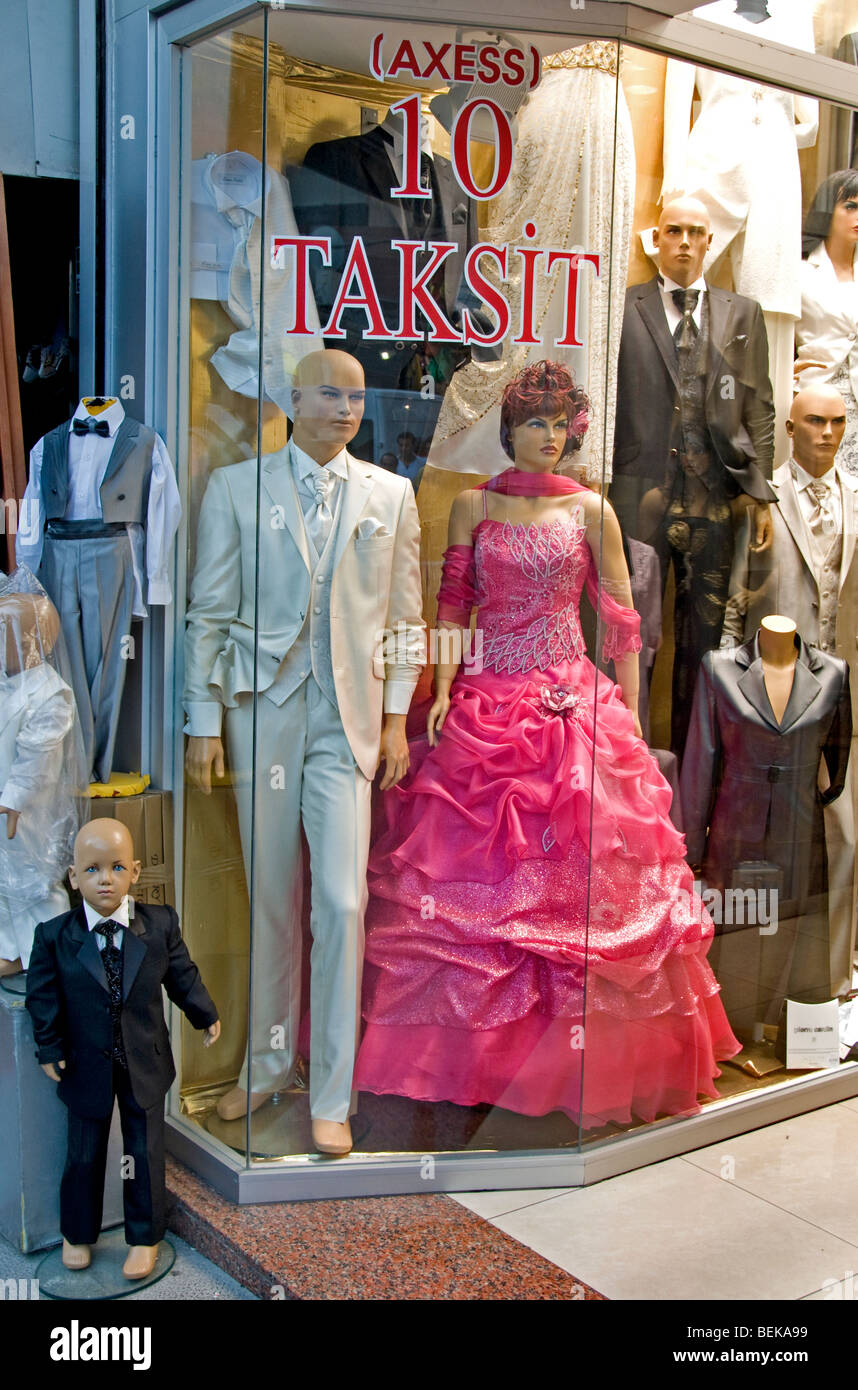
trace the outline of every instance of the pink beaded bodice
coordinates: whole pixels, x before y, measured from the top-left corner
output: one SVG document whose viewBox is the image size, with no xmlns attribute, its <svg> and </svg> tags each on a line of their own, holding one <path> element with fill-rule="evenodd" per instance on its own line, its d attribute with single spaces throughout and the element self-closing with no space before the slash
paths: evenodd
<svg viewBox="0 0 858 1390">
<path fill-rule="evenodd" d="M 559 662 L 579 659 L 586 653 L 577 611 L 591 557 L 583 526 L 574 519 L 529 524 L 486 520 L 477 527 L 474 535 L 476 601 L 479 606 L 478 625 L 483 634 L 482 660 L 484 669 L 511 673 L 550 668 Z"/>
<path fill-rule="evenodd" d="M 446 551 L 438 607 L 438 620 L 468 627 L 473 606 L 478 608 L 478 628 L 482 634 L 481 668 L 506 673 L 524 673 L 583 658 L 586 653 L 579 620 L 579 604 L 584 585 L 604 624 L 603 660 L 619 660 L 628 651 L 640 651 L 639 614 L 615 601 L 600 587 L 584 526 L 574 518 L 527 524 L 486 518 L 473 529 L 473 546 L 453 545 Z"/>
</svg>

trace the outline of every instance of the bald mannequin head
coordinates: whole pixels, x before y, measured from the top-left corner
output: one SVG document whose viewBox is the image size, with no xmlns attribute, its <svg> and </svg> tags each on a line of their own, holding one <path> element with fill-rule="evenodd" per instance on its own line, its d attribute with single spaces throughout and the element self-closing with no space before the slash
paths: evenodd
<svg viewBox="0 0 858 1390">
<path fill-rule="evenodd" d="M 88 822 L 78 833 L 74 846 L 74 861 L 69 873 L 71 885 L 80 891 L 85 901 L 103 917 L 109 917 L 119 906 L 133 884 L 137 882 L 141 869 L 140 861 L 135 859 L 132 838 L 126 826 L 113 818 L 101 818 Z"/>
<path fill-rule="evenodd" d="M 846 408 L 842 396 L 835 388 L 823 385 L 804 388 L 794 398 L 786 428 L 791 440 L 793 457 L 812 477 L 820 477 L 833 467 L 837 450 L 843 437 L 846 423 Z"/>
<path fill-rule="evenodd" d="M 293 420 L 292 441 L 320 465 L 326 464 L 355 437 L 363 416 L 365 392 L 364 372 L 361 364 L 349 354 L 335 349 L 325 349 L 310 353 L 299 362 L 294 373 L 292 394 Z"/>
<path fill-rule="evenodd" d="M 653 240 L 658 252 L 659 267 L 663 274 L 682 287 L 688 287 L 700 277 L 706 255 L 712 239 L 709 215 L 705 205 L 697 198 L 683 195 L 672 200 L 662 211 L 657 228 L 653 234 Z"/>
</svg>

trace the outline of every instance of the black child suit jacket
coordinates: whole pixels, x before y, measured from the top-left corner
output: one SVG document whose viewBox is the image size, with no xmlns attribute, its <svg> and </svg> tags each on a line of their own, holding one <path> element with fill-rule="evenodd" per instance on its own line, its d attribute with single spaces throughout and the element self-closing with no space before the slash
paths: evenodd
<svg viewBox="0 0 858 1390">
<path fill-rule="evenodd" d="M 681 423 L 677 353 L 664 312 L 656 277 L 627 291 L 619 357 L 611 498 L 625 532 L 646 542 L 652 541 L 638 529 L 638 509 L 644 493 L 663 485 L 678 469 L 681 444 Z M 774 409 L 769 375 L 767 334 L 759 303 L 741 295 L 709 287 L 709 358 L 706 379 L 705 417 L 717 459 L 739 490 L 761 502 L 775 500 L 766 480 L 771 477 L 774 446 Z"/>
<path fill-rule="evenodd" d="M 108 986 L 94 932 L 89 931 L 82 906 L 37 926 L 28 970 L 26 1004 L 32 1018 L 40 1064 L 65 1060 L 57 1095 L 75 1114 L 88 1119 L 108 1116 L 113 1108 L 112 1027 Z M 137 905 L 129 927 L 122 935 L 123 983 L 122 1034 L 134 1099 L 143 1110 L 161 1104 L 176 1074 L 160 995 L 162 986 L 195 1028 L 206 1028 L 218 1020 L 217 1010 L 180 935 L 177 914 L 169 907 Z"/>
</svg>

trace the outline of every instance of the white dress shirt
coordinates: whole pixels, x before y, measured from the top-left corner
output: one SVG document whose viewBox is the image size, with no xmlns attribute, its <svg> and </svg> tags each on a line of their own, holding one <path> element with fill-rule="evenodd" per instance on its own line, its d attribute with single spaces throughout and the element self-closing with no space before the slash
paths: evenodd
<svg viewBox="0 0 858 1390">
<path fill-rule="evenodd" d="M 164 443 L 156 433 L 153 454 L 145 532 L 140 523 L 129 524 L 127 528 L 132 547 L 135 587 L 133 613 L 144 618 L 147 612 L 143 594 L 143 574 L 145 569 L 148 586 L 147 598 L 150 604 L 165 605 L 172 601 L 170 574 L 173 541 L 181 516 L 181 505 L 173 467 Z M 64 520 L 101 519 L 102 511 L 99 491 L 115 441 L 115 435 L 126 415 L 120 400 L 113 400 L 109 407 L 92 416 L 81 401 L 69 423 L 68 463 L 69 467 L 69 496 Z M 21 509 L 21 521 L 16 539 L 16 560 L 36 573 L 41 559 L 44 534 L 40 481 L 44 441 L 40 438 L 30 452 L 30 474 Z M 73 428 L 74 419 L 89 420 L 105 421 L 110 429 L 107 437 L 97 434 L 75 435 Z"/>
<path fill-rule="evenodd" d="M 308 353 L 324 346 L 313 292 L 306 286 L 306 320 L 310 333 L 302 336 L 288 331 L 294 322 L 296 287 L 293 255 L 281 249 L 275 258 L 266 250 L 264 273 L 260 264 L 262 241 L 262 164 L 243 150 L 219 155 L 210 154 L 192 163 L 191 212 L 191 263 L 190 294 L 193 299 L 219 299 L 238 329 L 214 353 L 209 362 L 230 389 L 245 397 L 258 396 L 259 323 L 264 290 L 263 343 L 263 383 L 265 395 L 291 417 L 291 380 L 297 363 Z M 265 218 L 267 243 L 274 236 L 296 236 L 298 232 L 288 182 L 276 169 L 268 168 L 265 185 Z"/>
<path fill-rule="evenodd" d="M 672 297 L 673 291 L 678 290 L 700 290 L 692 318 L 699 333 L 702 325 L 702 312 L 703 296 L 707 288 L 704 276 L 699 277 L 694 283 L 686 287 L 680 286 L 660 270 L 659 275 L 662 282 L 659 288 L 669 331 L 672 337 L 678 325 L 682 322 L 683 316 Z"/>
<path fill-rule="evenodd" d="M 84 899 L 83 906 L 89 931 L 96 931 L 96 943 L 100 951 L 104 950 L 106 943 L 104 935 L 96 930 L 99 923 L 104 920 L 111 920 L 117 922 L 124 928 L 128 928 L 131 916 L 129 895 L 125 895 L 115 910 L 111 914 L 100 913 Z M 114 932 L 113 944 L 121 949 L 125 931 Z"/>
</svg>

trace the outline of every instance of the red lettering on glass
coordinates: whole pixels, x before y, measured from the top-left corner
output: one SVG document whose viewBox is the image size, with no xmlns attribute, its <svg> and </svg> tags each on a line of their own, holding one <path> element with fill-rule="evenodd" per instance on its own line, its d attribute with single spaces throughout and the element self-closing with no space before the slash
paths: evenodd
<svg viewBox="0 0 858 1390">
<path fill-rule="evenodd" d="M 451 150 L 454 173 L 459 184 L 468 195 L 477 200 L 487 200 L 495 197 L 505 185 L 511 173 L 513 157 L 513 141 L 508 114 L 495 102 L 487 98 L 477 98 L 464 104 L 457 114 L 451 132 Z M 491 183 L 483 190 L 475 182 L 470 163 L 470 126 L 473 115 L 479 107 L 487 107 L 494 117 L 496 135 L 495 167 Z"/>
<path fill-rule="evenodd" d="M 340 327 L 340 319 L 345 308 L 363 308 L 366 314 L 369 327 L 364 329 L 362 336 L 366 339 L 391 338 L 391 334 L 385 323 L 362 237 L 354 237 L 328 322 L 322 331 L 324 337 L 343 338 L 347 335 Z M 352 295 L 349 291 L 353 280 L 357 281 L 359 293 Z"/>
</svg>

